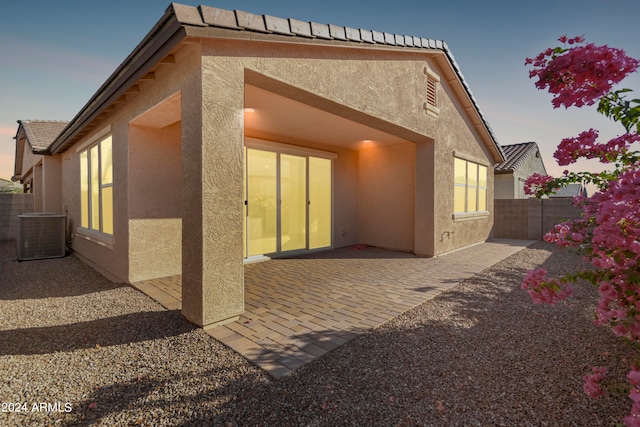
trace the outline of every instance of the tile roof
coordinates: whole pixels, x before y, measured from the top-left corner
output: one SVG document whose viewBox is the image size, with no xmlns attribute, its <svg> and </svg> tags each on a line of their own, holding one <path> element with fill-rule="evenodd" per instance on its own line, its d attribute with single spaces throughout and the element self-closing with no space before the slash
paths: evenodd
<svg viewBox="0 0 640 427">
<path fill-rule="evenodd" d="M 574 197 L 580 195 L 587 196 L 587 190 L 582 184 L 578 183 L 572 183 L 574 184 L 569 184 L 564 187 L 557 189 L 554 194 L 550 194 L 549 197 Z"/>
<path fill-rule="evenodd" d="M 506 159 L 505 161 L 495 166 L 494 169 L 496 173 L 511 173 L 524 162 L 526 158 L 530 153 L 534 153 L 539 150 L 536 142 L 525 142 L 511 145 L 502 145 L 501 147 Z"/>
<path fill-rule="evenodd" d="M 36 120 L 19 120 L 18 122 L 22 127 L 33 152 L 37 152 L 46 151 L 55 139 L 67 125 L 68 121 Z"/>
</svg>

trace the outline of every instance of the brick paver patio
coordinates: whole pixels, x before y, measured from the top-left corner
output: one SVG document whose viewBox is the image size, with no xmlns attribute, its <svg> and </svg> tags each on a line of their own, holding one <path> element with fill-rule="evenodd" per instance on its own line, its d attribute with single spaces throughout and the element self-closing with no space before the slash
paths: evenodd
<svg viewBox="0 0 640 427">
<path fill-rule="evenodd" d="M 378 326 L 429 299 L 533 243 L 529 240 L 495 239 L 490 241 L 435 258 L 419 258 L 407 253 L 371 248 L 344 248 L 290 259 L 277 259 L 245 265 L 245 312 L 238 321 L 204 330 L 210 335 L 236 351 L 277 378 L 285 375 L 369 330 Z M 181 276 L 164 278 L 134 283 L 136 287 L 172 310 L 181 308 Z"/>
</svg>

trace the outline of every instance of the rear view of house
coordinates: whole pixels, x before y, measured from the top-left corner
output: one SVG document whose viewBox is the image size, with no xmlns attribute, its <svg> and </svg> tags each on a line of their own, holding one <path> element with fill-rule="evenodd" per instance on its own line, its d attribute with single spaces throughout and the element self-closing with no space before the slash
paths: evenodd
<svg viewBox="0 0 640 427">
<path fill-rule="evenodd" d="M 75 117 L 39 155 L 59 166 L 43 180 L 42 192 L 58 191 L 51 207 L 47 198 L 41 209 L 67 213 L 67 234 L 72 248 L 80 257 L 113 280 L 130 282 L 181 274 L 183 314 L 197 325 L 211 325 L 236 318 L 243 310 L 243 262 L 365 243 L 431 257 L 489 239 L 493 225 L 494 165 L 506 160 L 447 46 L 442 41 L 198 6 L 170 5 L 160 20 Z M 16 171 L 24 171 L 28 155 L 16 159 Z M 17 179 L 28 182 L 23 172 Z"/>
</svg>

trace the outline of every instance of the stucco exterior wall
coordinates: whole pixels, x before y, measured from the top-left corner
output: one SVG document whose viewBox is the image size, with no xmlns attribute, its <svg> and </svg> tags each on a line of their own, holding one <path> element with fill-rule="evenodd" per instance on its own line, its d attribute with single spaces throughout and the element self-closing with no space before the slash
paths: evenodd
<svg viewBox="0 0 640 427">
<path fill-rule="evenodd" d="M 151 218 L 147 219 L 129 219 L 129 281 L 134 282 L 163 277 L 178 275 L 182 274 L 182 223 L 181 218 Z"/>
<path fill-rule="evenodd" d="M 515 195 L 517 192 L 517 178 L 514 179 L 514 175 L 511 173 L 506 174 L 495 174 L 494 180 L 495 184 L 494 188 L 495 190 L 495 199 L 511 199 L 516 198 Z"/>
<path fill-rule="evenodd" d="M 395 145 L 363 149 L 359 153 L 359 202 L 358 209 L 359 235 L 361 242 L 371 245 L 406 251 L 414 251 L 415 177 L 415 144 L 408 143 Z"/>
<path fill-rule="evenodd" d="M 359 156 L 357 151 L 353 150 L 336 149 L 338 156 L 334 161 L 334 181 L 333 192 L 334 198 L 333 213 L 334 217 L 333 230 L 333 245 L 337 248 L 358 244 L 360 242 L 358 201 L 359 185 L 358 173 L 359 167 Z"/>
<path fill-rule="evenodd" d="M 182 247 L 181 243 L 182 229 L 181 190 L 182 186 L 181 153 L 181 122 L 158 128 L 130 125 L 129 130 L 129 242 L 129 281 L 133 282 L 167 276 L 182 274 Z M 150 173 L 148 165 L 153 165 L 154 173 Z M 157 126 L 163 126 L 161 121 Z"/>
<path fill-rule="evenodd" d="M 72 247 L 86 260 L 114 280 L 129 281 L 177 272 L 181 263 L 183 314 L 195 324 L 207 325 L 232 319 L 244 311 L 242 223 L 243 201 L 244 89 L 247 83 L 401 138 L 407 143 L 368 151 L 358 151 L 326 145 L 340 154 L 334 164 L 334 247 L 361 242 L 408 250 L 430 256 L 482 241 L 490 235 L 493 214 L 466 222 L 453 221 L 453 152 L 488 166 L 488 206 L 493 206 L 493 183 L 492 162 L 472 124 L 468 122 L 446 81 L 438 87 L 440 115 L 436 118 L 424 111 L 426 88 L 425 66 L 437 71 L 429 52 L 303 46 L 255 41 L 206 40 L 190 41 L 175 53 L 175 63 L 155 70 L 155 79 L 140 83 L 138 93 L 127 96 L 127 102 L 94 126 L 93 131 L 63 154 L 62 204 L 68 207 Z M 107 240 L 80 230 L 79 180 L 79 153 L 107 130 L 113 138 L 114 235 Z M 137 129 L 131 121 L 176 93 L 180 93 L 181 124 L 161 130 Z M 169 257 L 167 270 L 161 269 L 156 260 Z M 377 216 L 367 216 L 375 209 Z"/>
<path fill-rule="evenodd" d="M 460 113 L 462 109 L 452 94 L 452 89 L 446 81 L 438 85 L 438 96 L 440 112 L 438 119 L 438 127 L 434 145 L 435 179 L 434 210 L 435 214 L 434 223 L 434 256 L 486 240 L 491 237 L 493 222 L 493 201 L 494 195 L 493 188 L 494 180 L 493 167 L 494 163 L 486 148 L 477 142 L 481 139 L 468 119 Z M 488 215 L 474 218 L 469 220 L 453 220 L 454 206 L 453 192 L 454 184 L 454 156 L 460 157 L 464 159 L 487 167 L 487 199 Z"/>
<path fill-rule="evenodd" d="M 516 170 L 514 174 L 514 179 L 517 190 L 515 194 L 515 198 L 528 198 L 529 196 L 524 193 L 524 181 L 534 173 L 546 174 L 546 170 L 540 156 L 539 151 L 535 153 L 530 153 L 525 160 Z"/>
<path fill-rule="evenodd" d="M 43 180 L 42 193 L 40 196 L 42 200 L 42 210 L 45 212 L 64 213 L 64 207 L 62 203 L 61 193 L 61 179 L 62 155 L 57 155 L 55 156 L 43 156 L 42 167 Z"/>
<path fill-rule="evenodd" d="M 183 314 L 190 320 L 198 324 L 205 325 L 232 319 L 244 311 L 242 223 L 243 163 L 244 128 L 243 124 L 244 84 L 243 71 L 239 60 L 225 61 L 229 68 L 217 68 L 205 56 L 198 63 L 202 81 L 191 86 L 182 94 L 183 128 L 182 168 L 183 172 L 183 216 Z"/>
<path fill-rule="evenodd" d="M 129 272 L 130 212 L 129 195 L 131 179 L 136 181 L 132 188 L 136 190 L 138 197 L 133 208 L 134 220 L 150 219 L 144 217 L 145 207 L 145 184 L 140 182 L 140 176 L 135 174 L 130 178 L 129 134 L 130 130 L 129 122 L 141 114 L 172 95 L 194 85 L 200 78 L 198 50 L 186 47 L 175 54 L 175 64 L 155 70 L 155 79 L 140 83 L 140 92 L 128 96 L 126 103 L 95 125 L 95 130 L 63 153 L 62 182 L 63 190 L 62 203 L 69 208 L 68 226 L 73 248 L 77 254 L 99 271 L 112 280 L 126 282 L 139 276 L 139 271 L 130 277 Z M 113 237 L 106 242 L 98 236 L 80 230 L 79 159 L 79 150 L 91 144 L 99 134 L 105 130 L 112 133 L 113 146 L 114 230 Z M 136 241 L 151 242 L 161 230 L 152 226 L 147 222 L 141 221 L 132 225 Z M 162 181 L 175 179 L 175 168 L 154 168 L 153 163 L 145 162 L 145 176 L 154 176 Z M 165 230 L 167 236 L 175 236 L 178 222 L 174 216 L 171 221 L 167 221 L 158 226 Z M 177 250 L 172 238 L 167 237 L 164 243 L 158 242 L 159 246 L 165 245 L 163 254 Z M 141 249 L 143 242 L 136 246 L 137 263 L 144 252 L 147 262 L 153 255 Z M 152 208 L 145 212 L 159 210 L 157 192 L 151 191 Z M 175 213 L 180 207 L 168 202 L 162 209 L 169 209 Z M 154 266 L 148 265 L 144 271 L 149 271 Z M 175 190 L 171 198 L 175 199 Z M 172 129 L 173 135 L 177 131 Z"/>
<path fill-rule="evenodd" d="M 421 176 L 420 185 L 416 187 L 416 218 L 424 231 L 414 233 L 416 252 L 422 255 L 432 256 L 485 240 L 490 237 L 493 218 L 491 211 L 484 217 L 465 222 L 453 220 L 453 157 L 454 151 L 488 168 L 488 195 L 487 206 L 493 206 L 493 161 L 472 124 L 460 113 L 464 110 L 456 99 L 453 91 L 444 80 L 438 87 L 440 113 L 437 118 L 427 114 L 423 107 L 426 91 L 425 66 L 440 74 L 438 67 L 430 60 L 428 54 L 389 51 L 384 52 L 353 48 L 347 49 L 334 49 L 321 46 L 295 46 L 270 43 L 217 40 L 203 45 L 203 67 L 206 76 L 212 78 L 219 88 L 225 88 L 225 94 L 238 85 L 235 81 L 237 75 L 245 74 L 245 82 L 372 127 L 397 135 L 415 144 L 423 144 L 429 154 L 416 156 L 416 168 Z M 426 245 L 417 241 L 430 240 Z M 236 135 L 237 144 L 242 143 Z"/>
<path fill-rule="evenodd" d="M 24 183 L 26 184 L 33 176 L 33 169 L 36 164 L 41 161 L 44 156 L 40 155 L 33 154 L 30 146 L 28 143 L 24 143 L 22 156 L 21 175 Z"/>
<path fill-rule="evenodd" d="M 524 181 L 534 173 L 546 175 L 546 170 L 540 156 L 535 153 L 530 153 L 522 164 L 518 167 L 514 173 L 514 198 L 528 198 L 529 196 L 524 193 Z"/>
</svg>

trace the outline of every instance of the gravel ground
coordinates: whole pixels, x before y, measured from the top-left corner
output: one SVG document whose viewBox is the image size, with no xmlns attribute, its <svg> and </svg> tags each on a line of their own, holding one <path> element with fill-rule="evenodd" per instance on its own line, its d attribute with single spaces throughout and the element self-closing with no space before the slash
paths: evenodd
<svg viewBox="0 0 640 427">
<path fill-rule="evenodd" d="M 17 262 L 13 245 L 3 242 L 0 246 L 0 399 L 4 410 L 16 410 L 16 402 L 23 412 L 0 412 L 1 426 L 33 425 L 276 426 L 336 426 L 347 425 L 414 426 L 613 426 L 628 413 L 631 401 L 615 389 L 624 383 L 630 360 L 639 354 L 604 328 L 594 327 L 592 320 L 597 291 L 585 284 L 568 304 L 551 307 L 534 305 L 518 285 L 526 270 L 541 265 L 555 274 L 580 265 L 580 258 L 541 242 L 525 249 L 424 304 L 358 338 L 280 380 L 275 380 L 182 318 L 178 312 L 168 311 L 129 286 L 111 283 L 72 256 L 61 259 Z M 590 399 L 582 391 L 582 379 L 592 365 L 608 365 L 610 391 L 603 399 Z"/>
</svg>

